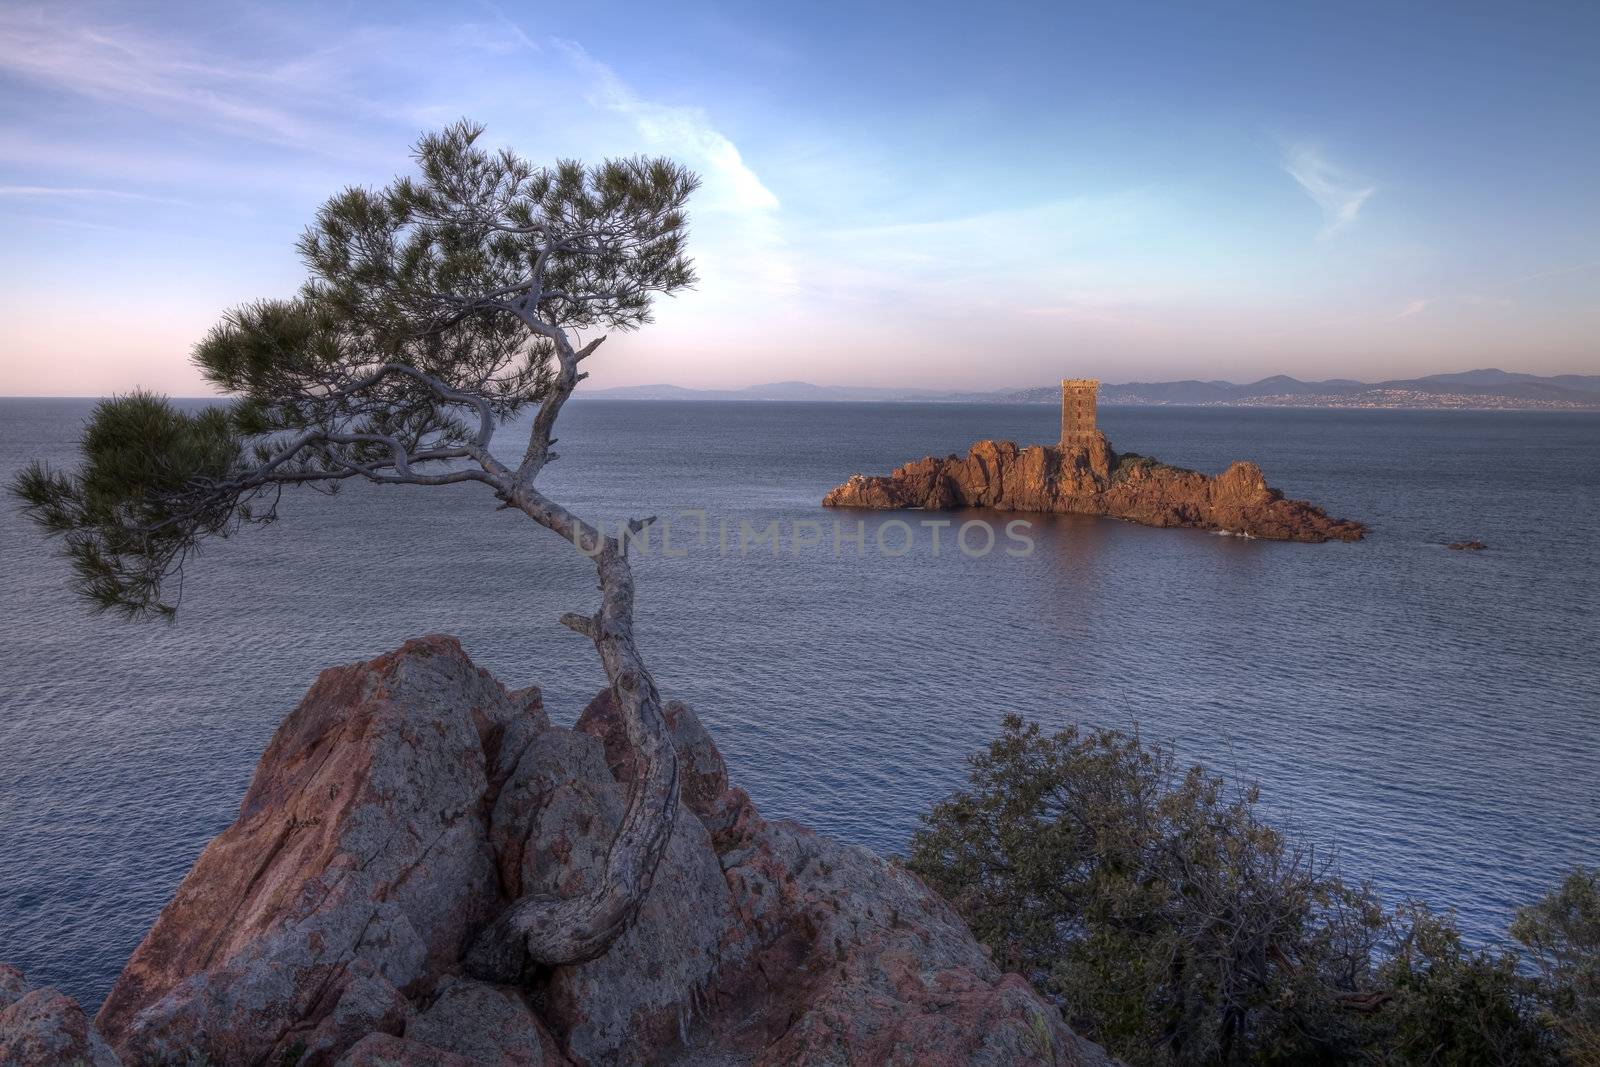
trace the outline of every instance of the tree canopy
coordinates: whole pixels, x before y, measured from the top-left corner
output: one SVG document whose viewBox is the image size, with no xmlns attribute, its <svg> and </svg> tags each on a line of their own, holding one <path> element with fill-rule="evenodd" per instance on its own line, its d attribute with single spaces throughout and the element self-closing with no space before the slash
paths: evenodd
<svg viewBox="0 0 1600 1067">
<path fill-rule="evenodd" d="M 309 275 L 294 297 L 246 304 L 230 312 L 196 347 L 193 360 L 230 402 L 191 411 L 144 391 L 100 403 L 81 441 L 81 466 L 68 473 L 33 464 L 11 487 L 43 529 L 61 540 L 79 590 L 97 610 L 171 617 L 180 603 L 183 567 L 205 540 L 276 519 L 283 489 L 300 485 L 330 493 L 350 479 L 401 485 L 483 484 L 486 506 L 513 508 L 578 546 L 596 567 L 602 598 L 594 611 L 567 613 L 560 621 L 594 643 L 641 768 L 598 884 L 573 899 L 526 898 L 512 904 L 475 943 L 467 963 L 484 977 L 511 981 L 527 966 L 594 959 L 632 922 L 672 832 L 680 795 L 677 766 L 655 685 L 632 639 L 633 584 L 624 537 L 607 535 L 540 491 L 536 479 L 552 460 L 555 422 L 604 333 L 584 341 L 583 330 L 632 330 L 649 321 L 653 299 L 693 284 L 684 208 L 698 179 L 672 160 L 637 158 L 536 167 L 509 151 L 481 147 L 482 127 L 463 121 L 421 139 L 414 151 L 418 172 L 378 190 L 349 188 L 328 200 L 298 244 Z M 489 451 L 497 426 L 531 406 L 535 413 L 521 457 L 510 463 Z"/>
<path fill-rule="evenodd" d="M 246 304 L 228 313 L 194 349 L 194 362 L 233 403 L 192 413 L 143 391 L 100 403 L 81 442 L 82 466 L 70 474 L 34 464 L 13 485 L 45 530 L 61 537 L 81 591 L 100 611 L 172 615 L 183 565 L 205 537 L 229 535 L 245 524 L 274 521 L 282 488 L 301 484 L 329 491 L 348 478 L 405 485 L 494 480 L 483 464 L 495 426 L 533 404 L 551 408 L 515 475 L 529 485 L 547 460 L 549 428 L 580 373 L 562 374 L 561 359 L 580 360 L 578 330 L 632 330 L 649 321 L 652 298 L 692 285 L 684 207 L 698 180 L 670 159 L 622 159 L 587 167 L 572 160 L 537 168 L 508 150 L 489 152 L 478 145 L 484 129 L 464 121 L 423 138 L 414 150 L 420 177 L 401 177 L 384 189 L 349 188 L 327 201 L 298 243 L 309 276 L 295 297 Z"/>
</svg>

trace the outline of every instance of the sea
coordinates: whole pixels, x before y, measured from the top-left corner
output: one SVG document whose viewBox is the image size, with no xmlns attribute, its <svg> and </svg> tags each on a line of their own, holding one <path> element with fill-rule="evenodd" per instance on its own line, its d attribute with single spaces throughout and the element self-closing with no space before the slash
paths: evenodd
<svg viewBox="0 0 1600 1067">
<path fill-rule="evenodd" d="M 1287 544 L 1073 516 L 829 512 L 818 501 L 853 472 L 882 473 L 911 458 L 962 451 L 978 438 L 1053 441 L 1059 412 L 1044 405 L 573 401 L 563 413 L 545 491 L 599 522 L 658 515 L 651 542 L 634 545 L 639 643 L 664 694 L 694 706 L 760 810 L 890 855 L 904 849 L 928 808 L 964 784 L 968 758 L 995 737 L 1002 716 L 1131 730 L 1237 782 L 1258 782 L 1267 813 L 1397 902 L 1411 897 L 1453 910 L 1475 944 L 1502 940 L 1511 915 L 1574 866 L 1600 864 L 1600 414 L 1103 406 L 1099 422 L 1116 447 L 1211 473 L 1240 458 L 1260 463 L 1272 485 L 1372 527 L 1361 543 Z M 450 633 L 508 686 L 539 685 L 554 719 L 570 723 L 603 682 L 591 648 L 556 619 L 595 606 L 593 572 L 573 547 L 497 504 L 483 487 L 349 487 L 336 495 L 286 494 L 278 523 L 211 545 L 185 569 L 180 613 L 172 624 L 94 617 L 69 593 L 67 568 L 8 497 L 0 513 L 0 959 L 95 1006 L 203 846 L 233 819 L 261 750 L 321 668 L 370 658 L 424 632 Z M 36 458 L 69 469 L 91 400 L 0 400 L 0 478 Z M 526 425 L 509 424 L 494 441 L 506 458 L 519 456 Z M 1479 553 L 1444 547 L 1471 538 L 1489 545 Z"/>
</svg>

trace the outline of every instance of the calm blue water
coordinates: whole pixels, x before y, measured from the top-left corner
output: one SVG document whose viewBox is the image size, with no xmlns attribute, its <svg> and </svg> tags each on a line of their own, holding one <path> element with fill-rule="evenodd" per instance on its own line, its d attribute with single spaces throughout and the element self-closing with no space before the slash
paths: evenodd
<svg viewBox="0 0 1600 1067">
<path fill-rule="evenodd" d="M 761 809 L 885 851 L 902 847 L 920 812 L 961 782 L 964 757 L 990 739 L 1002 713 L 1140 729 L 1192 758 L 1260 779 L 1269 805 L 1389 891 L 1455 905 L 1475 937 L 1498 936 L 1510 911 L 1574 863 L 1600 864 L 1600 417 L 1590 415 L 1108 408 L 1101 422 L 1118 446 L 1211 472 L 1240 457 L 1262 462 L 1272 483 L 1374 527 L 1363 544 L 1310 546 L 1255 542 L 1088 519 L 1039 520 L 1032 556 L 931 554 L 924 535 L 906 556 L 832 554 L 832 520 L 816 501 L 844 477 L 990 437 L 1052 440 L 1058 415 L 1053 407 L 586 402 L 568 408 L 548 489 L 593 516 L 706 509 L 712 535 L 682 558 L 638 560 L 642 645 L 665 692 L 694 703 Z M 561 612 L 590 607 L 593 580 L 570 548 L 468 486 L 442 490 L 357 488 L 330 500 L 305 493 L 286 504 L 283 523 L 219 545 L 191 568 L 178 623 L 133 625 L 89 617 L 65 593 L 65 573 L 6 500 L 0 514 L 0 958 L 96 1003 L 204 843 L 230 821 L 262 746 L 320 668 L 375 655 L 422 631 L 449 631 L 508 685 L 540 684 L 556 717 L 571 719 L 602 680 L 586 642 L 555 624 Z M 0 477 L 33 456 L 69 463 L 86 401 L 0 401 Z M 738 522 L 781 524 L 785 552 L 737 554 Z M 788 537 L 803 520 L 822 521 L 822 546 L 791 553 Z M 1440 542 L 1477 537 L 1493 547 L 1480 555 L 1445 551 Z M 716 550 L 719 519 L 730 519 L 730 552 Z"/>
</svg>

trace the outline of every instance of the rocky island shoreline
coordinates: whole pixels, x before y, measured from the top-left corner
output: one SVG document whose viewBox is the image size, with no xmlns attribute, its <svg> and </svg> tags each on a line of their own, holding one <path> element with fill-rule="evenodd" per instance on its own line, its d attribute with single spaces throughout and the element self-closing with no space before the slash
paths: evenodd
<svg viewBox="0 0 1600 1067">
<path fill-rule="evenodd" d="M 1209 476 L 1132 453 L 1116 453 L 1103 433 L 1080 434 L 1072 444 L 1020 446 L 1008 441 L 983 440 L 973 444 L 966 456 L 928 457 L 900 466 L 887 476 L 855 475 L 823 497 L 823 506 L 841 508 L 948 510 L 979 507 L 1010 511 L 1107 516 L 1155 527 L 1184 527 L 1275 540 L 1310 542 L 1362 540 L 1368 528 L 1358 521 L 1329 517 L 1323 509 L 1307 502 L 1287 499 L 1280 490 L 1269 487 L 1258 465 L 1239 461 L 1217 476 Z"/>
<path fill-rule="evenodd" d="M 464 962 L 472 938 L 499 910 L 527 894 L 570 899 L 600 876 L 637 766 L 609 688 L 598 694 L 571 729 L 551 724 L 537 689 L 510 691 L 472 663 L 455 639 L 434 635 L 369 662 L 326 670 L 270 741 L 234 822 L 208 845 L 120 976 L 92 1023 L 77 1003 L 52 988 L 30 988 L 14 968 L 0 967 L 0 1064 L 180 1064 L 405 1067 L 640 1065 L 1099 1065 L 1111 1062 L 1098 1047 L 1076 1036 L 1020 975 L 1003 974 L 948 905 L 905 869 L 787 822 L 763 820 L 744 791 L 730 785 L 720 752 L 688 706 L 665 706 L 681 776 L 681 806 L 666 854 L 635 923 L 597 960 L 527 971 L 513 984 L 475 979 Z"/>
</svg>

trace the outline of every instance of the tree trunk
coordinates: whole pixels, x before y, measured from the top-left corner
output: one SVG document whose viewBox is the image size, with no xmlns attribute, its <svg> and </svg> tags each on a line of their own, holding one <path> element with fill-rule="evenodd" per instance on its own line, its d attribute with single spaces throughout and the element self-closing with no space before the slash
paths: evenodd
<svg viewBox="0 0 1600 1067">
<path fill-rule="evenodd" d="M 517 488 L 509 495 L 512 504 L 586 551 L 600 545 L 594 558 L 603 600 L 594 616 L 568 615 L 561 622 L 593 640 L 640 770 L 630 785 L 626 813 L 608 852 L 603 876 L 594 890 L 570 899 L 527 896 L 510 905 L 475 941 L 465 962 L 470 973 L 482 979 L 508 983 L 522 978 L 531 964 L 549 966 L 578 963 L 599 957 L 629 927 L 653 884 L 654 874 L 673 832 L 680 792 L 676 755 L 655 684 L 638 653 L 633 636 L 633 580 L 623 547 L 530 488 Z"/>
</svg>

